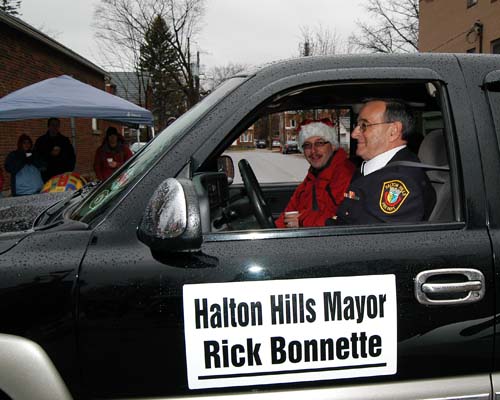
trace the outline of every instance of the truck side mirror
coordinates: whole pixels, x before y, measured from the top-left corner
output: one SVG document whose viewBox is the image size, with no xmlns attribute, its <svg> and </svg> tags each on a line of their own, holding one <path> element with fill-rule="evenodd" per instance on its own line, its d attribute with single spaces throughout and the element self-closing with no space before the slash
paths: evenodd
<svg viewBox="0 0 500 400">
<path fill-rule="evenodd" d="M 138 229 L 138 238 L 153 250 L 162 253 L 196 251 L 200 249 L 202 241 L 202 235 L 200 211 L 198 200 L 193 184 L 190 180 L 182 179 L 168 178 L 156 189 L 147 206 Z"/>
</svg>

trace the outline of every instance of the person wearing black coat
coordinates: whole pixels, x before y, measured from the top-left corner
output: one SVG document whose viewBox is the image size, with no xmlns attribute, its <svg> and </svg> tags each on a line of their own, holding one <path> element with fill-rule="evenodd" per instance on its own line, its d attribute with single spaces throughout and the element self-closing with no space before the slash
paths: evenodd
<svg viewBox="0 0 500 400">
<path fill-rule="evenodd" d="M 42 177 L 44 182 L 56 175 L 67 172 L 71 172 L 74 170 L 76 159 L 74 150 L 70 140 L 59 132 L 60 126 L 60 120 L 56 118 L 50 118 L 48 121 L 48 128 L 47 132 L 36 140 L 33 152 L 36 158 L 41 164 Z"/>
<path fill-rule="evenodd" d="M 355 175 L 347 191 L 344 195 L 345 199 L 332 220 L 327 221 L 327 225 L 338 224 L 360 224 L 414 222 L 427 220 L 436 202 L 436 195 L 424 169 L 419 167 L 419 158 L 407 148 L 406 144 L 413 129 L 413 116 L 408 106 L 400 101 L 392 100 L 373 100 L 365 103 L 359 114 L 358 122 L 351 136 L 357 140 L 356 154 L 364 160 L 360 170 Z"/>
</svg>

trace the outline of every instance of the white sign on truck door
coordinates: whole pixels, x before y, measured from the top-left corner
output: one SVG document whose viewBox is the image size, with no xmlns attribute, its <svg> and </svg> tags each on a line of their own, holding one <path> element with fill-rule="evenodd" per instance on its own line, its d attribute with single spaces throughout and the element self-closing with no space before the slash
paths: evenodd
<svg viewBox="0 0 500 400">
<path fill-rule="evenodd" d="M 397 309 L 395 275 L 390 275 L 342 277 L 184 285 L 183 292 L 184 320 L 187 368 L 189 389 L 240 386 L 359 377 L 395 374 L 397 370 Z"/>
</svg>

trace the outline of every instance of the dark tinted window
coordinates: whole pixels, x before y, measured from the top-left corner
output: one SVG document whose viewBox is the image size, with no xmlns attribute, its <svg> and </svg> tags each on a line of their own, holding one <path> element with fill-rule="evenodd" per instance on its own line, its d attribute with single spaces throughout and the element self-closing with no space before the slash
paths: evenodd
<svg viewBox="0 0 500 400">
<path fill-rule="evenodd" d="M 491 53 L 494 54 L 500 54 L 500 39 L 498 39 L 491 42 Z"/>
</svg>

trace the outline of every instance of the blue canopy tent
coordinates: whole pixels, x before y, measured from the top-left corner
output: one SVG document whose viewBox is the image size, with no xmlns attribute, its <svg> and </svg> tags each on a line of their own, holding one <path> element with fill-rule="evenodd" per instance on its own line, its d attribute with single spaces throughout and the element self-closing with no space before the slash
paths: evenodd
<svg viewBox="0 0 500 400">
<path fill-rule="evenodd" d="M 7 121 L 53 117 L 68 118 L 78 117 L 102 119 L 121 122 L 130 125 L 153 125 L 153 117 L 151 112 L 130 102 L 65 75 L 57 77 L 45 80 L 20 89 L 7 95 L 0 99 L 0 121 Z"/>
</svg>

